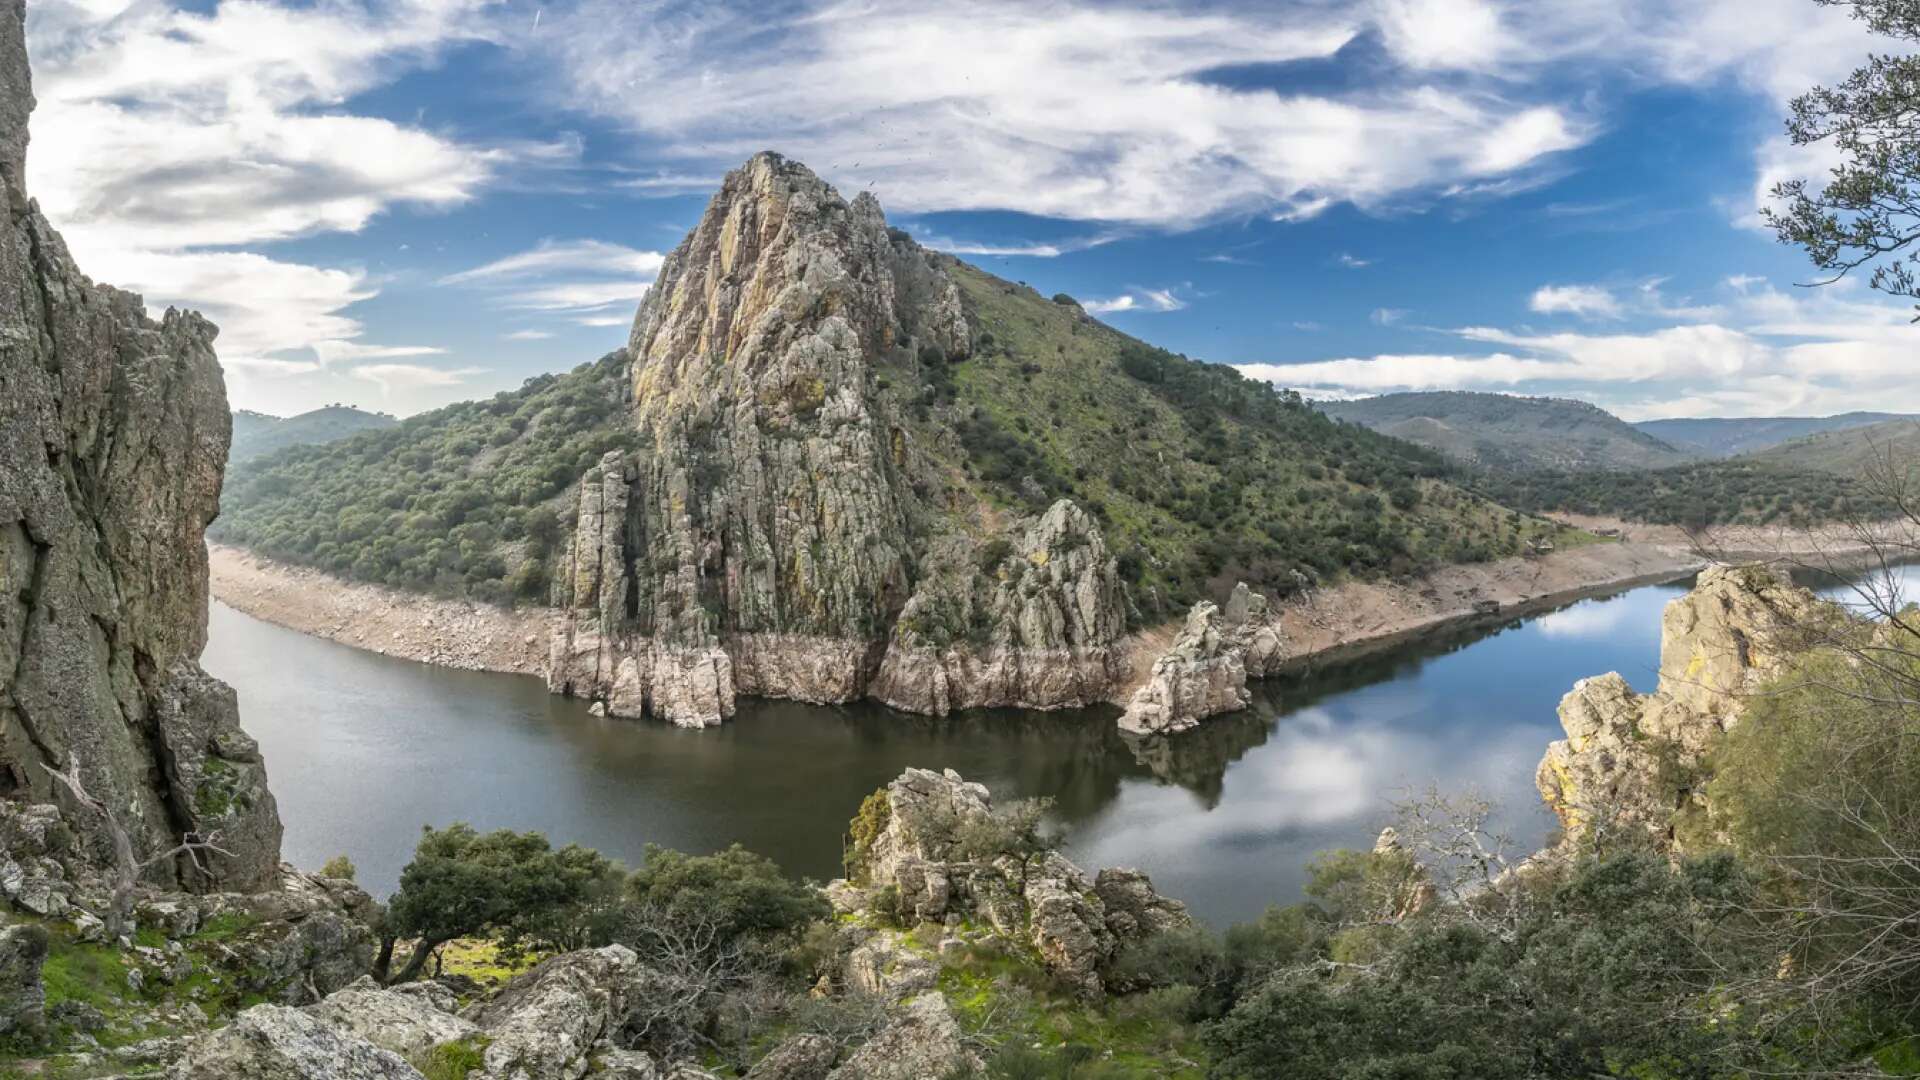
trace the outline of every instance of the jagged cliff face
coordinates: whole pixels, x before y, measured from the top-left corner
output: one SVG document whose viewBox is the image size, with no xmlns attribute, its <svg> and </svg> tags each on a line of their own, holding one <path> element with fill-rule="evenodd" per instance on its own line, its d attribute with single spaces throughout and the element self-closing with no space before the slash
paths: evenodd
<svg viewBox="0 0 1920 1080">
<path fill-rule="evenodd" d="M 280 825 L 256 746 L 239 728 L 233 692 L 197 666 L 206 631 L 207 582 L 203 530 L 217 510 L 230 423 L 211 324 L 195 314 L 169 311 L 158 324 L 147 318 L 140 297 L 89 281 L 27 195 L 23 183 L 30 95 L 22 0 L 0 0 L 0 198 L 7 226 L 0 240 L 0 597 L 0 795 L 63 804 L 103 859 L 109 856 L 95 815 L 74 807 L 46 770 L 78 764 L 86 790 L 125 819 L 139 855 L 169 849 L 186 833 L 219 831 L 233 858 L 213 856 L 208 878 L 184 863 L 152 872 L 192 887 L 248 888 L 266 883 L 278 865 Z"/>
<path fill-rule="evenodd" d="M 554 690 L 593 698 L 615 715 L 655 714 L 682 724 L 715 724 L 732 713 L 739 693 L 836 703 L 871 694 L 899 707 L 931 713 L 975 705 L 1069 706 L 1100 700 L 1122 673 L 1113 648 L 1126 630 L 1126 599 L 1094 519 L 1066 500 L 1034 519 L 992 525 L 955 511 L 960 500 L 918 443 L 941 436 L 938 420 L 909 423 L 881 392 L 880 366 L 925 355 L 959 358 L 972 347 L 959 290 L 934 257 L 887 227 L 876 200 L 864 193 L 849 203 L 802 166 L 765 153 L 729 175 L 699 224 L 668 260 L 637 316 L 629 345 L 631 410 L 645 449 L 633 456 L 612 454 L 582 482 L 577 527 L 555 600 L 566 612 L 556 630 L 549 682 Z"/>
<path fill-rule="evenodd" d="M 1568 738 L 1551 744 L 1537 771 L 1537 787 L 1562 824 L 1568 841 L 1578 841 L 1601 823 L 1649 832 L 1660 842 L 1683 848 L 1689 839 L 1684 823 L 1702 821 L 1710 751 L 1723 733 L 1739 721 L 1744 702 L 1768 680 L 1780 673 L 1799 647 L 1799 633 L 1819 601 L 1764 566 L 1713 567 L 1701 574 L 1693 590 L 1671 602 L 1664 611 L 1658 688 L 1652 694 L 1637 694 L 1617 672 L 1580 681 L 1562 701 L 1558 713 Z"/>
</svg>

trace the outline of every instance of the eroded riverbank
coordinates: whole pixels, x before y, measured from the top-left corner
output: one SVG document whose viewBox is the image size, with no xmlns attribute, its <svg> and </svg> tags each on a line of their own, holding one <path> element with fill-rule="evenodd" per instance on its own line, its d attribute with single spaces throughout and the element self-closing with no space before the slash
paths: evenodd
<svg viewBox="0 0 1920 1080">
<path fill-rule="evenodd" d="M 1286 605 L 1280 615 L 1294 666 L 1307 666 L 1397 644 L 1421 633 L 1480 620 L 1509 619 L 1599 593 L 1681 578 L 1698 570 L 1704 562 L 1680 546 L 1633 542 L 1594 544 L 1539 557 L 1445 567 L 1411 583 L 1350 582 L 1316 593 L 1311 601 Z M 210 544 L 211 587 L 214 598 L 254 618 L 345 645 L 400 658 L 459 669 L 540 675 L 546 663 L 551 612 L 544 608 L 509 609 L 470 601 L 447 600 L 339 579 L 315 570 L 274 562 L 236 548 Z M 1179 626 L 1172 624 L 1131 638 L 1136 676 L 1114 698 L 1125 702 Z"/>
</svg>

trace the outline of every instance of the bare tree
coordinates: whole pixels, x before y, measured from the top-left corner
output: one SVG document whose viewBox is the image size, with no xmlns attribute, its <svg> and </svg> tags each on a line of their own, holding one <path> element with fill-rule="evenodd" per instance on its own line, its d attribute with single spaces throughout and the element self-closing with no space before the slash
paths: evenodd
<svg viewBox="0 0 1920 1080">
<path fill-rule="evenodd" d="M 209 851 L 231 857 L 231 853 L 217 845 L 221 836 L 217 830 L 202 836 L 188 832 L 179 844 L 143 859 L 136 856 L 130 832 L 110 807 L 87 792 L 80 777 L 80 761 L 77 754 L 69 754 L 68 772 L 62 773 L 43 763 L 43 768 L 66 788 L 79 806 L 99 816 L 103 822 L 114 851 L 113 886 L 105 925 L 109 938 L 115 940 L 125 937 L 130 929 L 134 892 L 142 878 L 154 867 L 186 856 L 202 874 L 208 873 L 201 856 Z"/>
</svg>

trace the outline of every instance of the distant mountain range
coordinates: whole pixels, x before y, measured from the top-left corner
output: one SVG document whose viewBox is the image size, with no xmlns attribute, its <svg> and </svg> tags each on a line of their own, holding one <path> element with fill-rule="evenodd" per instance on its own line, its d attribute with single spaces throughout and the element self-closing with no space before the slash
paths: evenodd
<svg viewBox="0 0 1920 1080">
<path fill-rule="evenodd" d="M 1760 464 L 1813 470 L 1862 477 L 1871 465 L 1886 462 L 1890 454 L 1895 461 L 1920 462 L 1920 418 L 1902 417 L 1870 424 L 1823 431 L 1788 441 L 1745 455 L 1746 459 Z"/>
<path fill-rule="evenodd" d="M 1685 451 L 1588 403 L 1566 399 L 1523 397 L 1494 393 L 1449 391 L 1392 394 L 1352 401 L 1318 403 L 1326 414 L 1431 448 L 1471 465 L 1505 471 L 1547 469 L 1574 471 L 1656 468 L 1690 461 L 1701 455 Z"/>
<path fill-rule="evenodd" d="M 236 410 L 233 414 L 233 435 L 228 464 L 239 463 L 292 446 L 326 444 L 364 431 L 391 428 L 399 423 L 393 416 L 343 405 L 330 405 L 291 417 L 283 418 L 251 410 Z"/>
<path fill-rule="evenodd" d="M 1705 418 L 1664 419 L 1639 422 L 1632 426 L 1677 448 L 1707 457 L 1728 457 L 1753 453 L 1818 434 L 1864 427 L 1895 420 L 1911 420 L 1915 418 L 1904 414 L 1868 412 L 1853 412 L 1825 417 Z"/>
</svg>

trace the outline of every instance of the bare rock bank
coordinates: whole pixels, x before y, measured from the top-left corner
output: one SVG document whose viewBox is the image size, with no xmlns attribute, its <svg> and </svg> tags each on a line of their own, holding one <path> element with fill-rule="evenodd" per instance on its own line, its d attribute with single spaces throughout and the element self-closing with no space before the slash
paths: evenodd
<svg viewBox="0 0 1920 1080">
<path fill-rule="evenodd" d="M 405 659 L 460 669 L 542 675 L 547 661 L 550 614 L 546 609 L 509 609 L 471 601 L 443 599 L 336 578 L 316 570 L 275 562 L 231 546 L 207 545 L 213 598 L 255 618 L 339 643 Z"/>
</svg>

